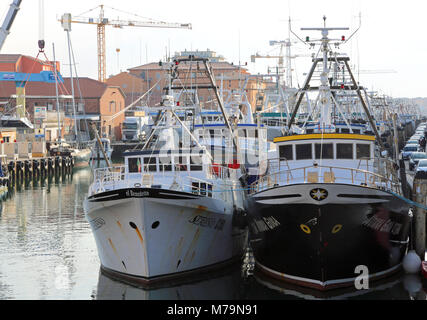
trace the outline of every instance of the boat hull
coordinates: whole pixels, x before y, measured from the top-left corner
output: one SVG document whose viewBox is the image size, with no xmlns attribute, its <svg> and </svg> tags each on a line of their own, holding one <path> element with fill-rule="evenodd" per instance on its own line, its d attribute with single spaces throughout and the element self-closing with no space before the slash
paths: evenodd
<svg viewBox="0 0 427 320">
<path fill-rule="evenodd" d="M 90 159 L 91 151 L 90 149 L 81 149 L 83 150 L 78 150 L 78 152 L 75 152 L 71 153 L 71 154 L 73 158 L 74 167 L 76 168 L 87 167 L 89 164 Z"/>
<path fill-rule="evenodd" d="M 85 211 L 94 235 L 103 271 L 117 278 L 142 284 L 148 284 L 168 280 L 211 269 L 242 257 L 247 239 L 247 229 L 240 229 L 234 226 L 232 208 L 226 207 L 223 202 L 216 199 L 171 190 L 143 188 L 130 188 L 99 193 L 85 200 Z"/>
<path fill-rule="evenodd" d="M 250 221 L 250 237 L 257 268 L 275 278 L 305 286 L 322 290 L 346 286 L 353 286 L 359 274 L 357 266 L 366 266 L 369 274 L 369 280 L 386 276 L 398 270 L 407 248 L 410 223 L 409 208 L 407 204 L 389 192 L 355 185 L 335 184 L 300 184 L 273 188 L 253 195 L 246 204 Z"/>
</svg>

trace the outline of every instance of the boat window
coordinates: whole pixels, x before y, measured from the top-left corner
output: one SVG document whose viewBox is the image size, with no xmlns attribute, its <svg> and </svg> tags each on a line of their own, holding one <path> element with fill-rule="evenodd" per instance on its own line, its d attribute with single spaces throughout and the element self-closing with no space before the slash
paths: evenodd
<svg viewBox="0 0 427 320">
<path fill-rule="evenodd" d="M 190 171 L 202 171 L 202 161 L 201 157 L 200 157 L 193 155 L 191 156 L 190 157 Z"/>
<path fill-rule="evenodd" d="M 333 145 L 332 143 L 322 144 L 317 144 L 316 142 L 315 147 L 315 158 L 318 159 L 333 159 Z"/>
<path fill-rule="evenodd" d="M 312 144 L 297 144 L 296 147 L 296 160 L 312 159 Z"/>
<path fill-rule="evenodd" d="M 341 133 L 350 133 L 350 130 L 347 128 L 341 128 Z"/>
<path fill-rule="evenodd" d="M 140 163 L 140 158 L 128 158 L 128 172 L 130 173 L 141 172 L 141 165 L 140 167 L 141 161 Z"/>
<path fill-rule="evenodd" d="M 238 132 L 238 136 L 241 137 L 246 137 L 246 129 L 239 129 Z"/>
<path fill-rule="evenodd" d="M 360 129 L 353 129 L 353 133 L 358 134 L 360 134 Z"/>
<path fill-rule="evenodd" d="M 252 138 L 256 137 L 256 129 L 247 129 L 247 136 L 248 138 Z"/>
<path fill-rule="evenodd" d="M 337 143 L 337 159 L 353 159 L 353 144 L 349 144 Z"/>
<path fill-rule="evenodd" d="M 356 144 L 356 155 L 357 159 L 366 158 L 370 158 L 370 145 L 368 144 Z"/>
<path fill-rule="evenodd" d="M 212 197 L 212 184 L 199 182 L 192 182 L 192 192 L 193 194 L 197 194 L 205 196 Z"/>
<path fill-rule="evenodd" d="M 154 157 L 145 157 L 144 159 L 144 163 L 145 167 L 148 167 L 148 170 L 146 171 L 157 171 L 156 160 L 156 158 Z"/>
<path fill-rule="evenodd" d="M 175 170 L 180 171 L 186 171 L 187 169 L 187 157 L 185 156 L 175 156 L 174 159 L 175 166 Z"/>
<path fill-rule="evenodd" d="M 314 131 L 314 129 L 307 129 L 306 132 L 308 134 L 312 134 Z"/>
<path fill-rule="evenodd" d="M 292 145 L 283 145 L 279 147 L 279 156 L 282 160 L 282 158 L 289 160 L 293 160 L 293 150 Z"/>
<path fill-rule="evenodd" d="M 172 171 L 171 158 L 172 157 L 159 157 L 159 163 L 160 171 Z"/>
</svg>

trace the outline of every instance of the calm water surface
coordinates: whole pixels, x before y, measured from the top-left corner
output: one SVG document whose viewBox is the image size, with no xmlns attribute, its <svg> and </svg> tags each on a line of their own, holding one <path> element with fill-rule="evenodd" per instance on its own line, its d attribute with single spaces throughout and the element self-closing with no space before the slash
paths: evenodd
<svg viewBox="0 0 427 320">
<path fill-rule="evenodd" d="M 249 252 L 242 267 L 237 266 L 200 278 L 166 287 L 147 290 L 135 287 L 110 279 L 100 273 L 100 264 L 94 239 L 89 225 L 85 218 L 82 203 L 92 179 L 90 168 L 74 170 L 74 175 L 37 183 L 30 183 L 17 189 L 5 201 L 1 202 L 0 217 L 0 299 L 59 299 L 63 300 L 118 299 L 304 299 L 426 299 L 426 289 L 419 276 L 398 275 L 380 283 L 371 284 L 370 289 L 362 291 L 347 290 L 330 292 L 325 294 L 277 283 L 253 272 L 253 260 Z"/>
</svg>

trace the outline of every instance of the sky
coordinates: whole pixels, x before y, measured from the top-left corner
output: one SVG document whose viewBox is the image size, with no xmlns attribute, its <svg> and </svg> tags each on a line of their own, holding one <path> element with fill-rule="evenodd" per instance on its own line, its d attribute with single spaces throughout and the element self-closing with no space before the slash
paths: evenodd
<svg viewBox="0 0 427 320">
<path fill-rule="evenodd" d="M 249 57 L 256 53 L 274 55 L 279 54 L 279 49 L 269 45 L 270 40 L 286 40 L 289 35 L 288 20 L 291 16 L 292 29 L 302 40 L 308 35 L 312 39 L 321 36 L 313 32 L 301 31 L 300 27 L 319 27 L 323 25 L 323 16 L 327 16 L 327 27 L 350 27 L 349 31 L 339 31 L 332 34 L 336 39 L 345 34 L 347 38 L 360 26 L 359 31 L 344 45 L 340 46 L 339 51 L 348 54 L 355 73 L 361 69 L 359 83 L 370 90 L 394 97 L 427 97 L 427 61 L 426 20 L 427 0 L 393 0 L 280 0 L 236 0 L 230 1 L 180 0 L 146 1 L 124 0 L 119 1 L 105 0 L 101 1 L 91 0 L 44 0 L 44 19 L 40 19 L 39 0 L 23 0 L 19 11 L 1 53 L 37 55 L 39 38 L 43 37 L 46 43 L 45 51 L 48 58 L 53 60 L 52 47 L 54 42 L 57 61 L 61 61 L 61 74 L 69 76 L 68 48 L 66 35 L 58 19 L 66 12 L 76 16 L 95 8 L 101 4 L 105 5 L 105 18 L 146 21 L 146 18 L 169 22 L 192 23 L 192 30 L 128 27 L 120 28 L 106 27 L 106 48 L 107 76 L 149 62 L 160 61 L 169 52 L 173 55 L 175 51 L 211 49 L 235 64 L 246 64 L 251 73 L 267 73 L 267 67 L 275 67 L 276 59 L 257 59 L 254 64 Z M 79 77 L 85 76 L 97 79 L 97 29 L 95 25 L 72 24 L 71 38 Z M 293 43 L 292 54 L 302 55 L 292 60 L 294 83 L 302 84 L 311 64 L 309 56 L 312 52 L 304 43 Z M 12 0 L 0 0 L 0 17 L 2 22 Z M 97 18 L 100 10 L 96 9 L 83 16 Z M 44 21 L 44 32 L 40 32 L 40 21 Z M 291 34 L 291 41 L 298 40 Z"/>
</svg>

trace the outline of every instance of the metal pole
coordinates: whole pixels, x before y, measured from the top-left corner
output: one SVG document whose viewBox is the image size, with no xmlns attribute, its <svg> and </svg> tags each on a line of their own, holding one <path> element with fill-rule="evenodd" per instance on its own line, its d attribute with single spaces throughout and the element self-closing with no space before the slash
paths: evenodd
<svg viewBox="0 0 427 320">
<path fill-rule="evenodd" d="M 425 260 L 426 244 L 426 216 L 427 212 L 422 208 L 416 207 L 414 218 L 415 226 L 415 250 L 423 262 Z M 422 205 L 427 206 L 427 180 L 423 179 L 414 179 L 414 190 L 416 194 L 416 202 Z"/>
<path fill-rule="evenodd" d="M 293 110 L 293 111 L 290 121 L 289 119 L 288 128 L 290 131 L 291 127 L 291 126 L 295 118 L 302 100 L 306 90 L 308 90 L 309 86 L 309 83 L 316 67 L 318 62 L 318 60 L 315 60 L 313 63 L 312 67 L 305 81 L 305 83 L 303 87 L 299 92 L 300 92 L 300 95 L 298 100 Z"/>
<path fill-rule="evenodd" d="M 55 50 L 54 43 L 52 43 L 53 50 L 54 66 L 55 81 L 56 97 L 56 104 L 57 114 L 58 128 L 58 133 L 59 131 L 58 139 L 61 146 L 62 141 L 61 143 L 62 136 L 61 138 L 61 130 L 60 121 L 59 106 L 58 87 L 58 79 L 56 65 Z"/>
<path fill-rule="evenodd" d="M 112 168 L 112 167 L 110 163 L 109 159 L 105 152 L 104 147 L 98 133 L 97 129 L 94 122 L 93 124 L 92 122 L 92 126 L 95 133 L 95 135 L 101 150 L 104 156 L 105 162 L 106 160 L 107 166 L 108 168 Z"/>
<path fill-rule="evenodd" d="M 347 60 L 344 60 L 346 66 L 351 78 L 354 85 L 357 89 L 356 91 L 363 107 L 366 114 L 377 139 L 378 143 L 382 150 L 386 150 L 382 142 L 381 137 L 378 132 L 374 120 L 371 115 L 367 106 L 366 105 L 361 93 L 361 90 L 357 83 L 351 70 Z"/>
<path fill-rule="evenodd" d="M 68 44 L 69 60 L 70 66 L 70 78 L 71 86 L 72 102 L 74 118 L 74 123 L 76 139 L 79 141 L 79 139 L 77 129 L 76 117 L 75 102 L 74 91 L 73 76 L 72 63 L 70 47 L 70 41 L 69 30 L 66 30 L 67 34 Z"/>
<path fill-rule="evenodd" d="M 395 112 L 392 116 L 393 130 L 394 134 L 393 135 L 395 159 L 397 163 L 399 156 L 398 136 L 398 133 L 396 123 L 397 115 Z"/>
<path fill-rule="evenodd" d="M 223 115 L 224 121 L 229 130 L 233 140 L 234 148 L 235 146 L 236 155 L 239 161 L 241 170 L 244 175 L 246 172 L 243 162 L 241 160 L 240 149 L 238 144 L 238 140 L 236 137 L 228 119 L 228 117 L 226 113 L 221 96 L 220 96 L 211 70 L 209 65 L 208 64 L 207 60 L 203 60 L 207 73 L 207 74 L 212 86 L 220 108 Z"/>
</svg>

